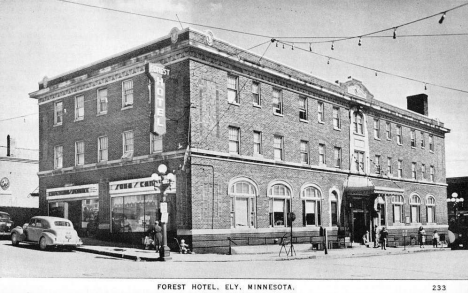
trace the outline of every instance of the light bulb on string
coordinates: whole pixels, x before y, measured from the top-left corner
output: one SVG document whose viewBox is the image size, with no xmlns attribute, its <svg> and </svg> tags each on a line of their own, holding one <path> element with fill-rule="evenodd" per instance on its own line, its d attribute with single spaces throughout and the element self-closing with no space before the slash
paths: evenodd
<svg viewBox="0 0 468 293">
<path fill-rule="evenodd" d="M 293 51 L 294 49 L 294 44 L 293 42 L 291 49 L 292 48 Z"/>
<path fill-rule="evenodd" d="M 427 90 L 427 86 L 425 82 L 424 86 L 424 90 Z"/>
<path fill-rule="evenodd" d="M 397 28 L 395 26 L 393 34 L 393 39 L 396 39 L 396 32 Z"/>
<path fill-rule="evenodd" d="M 359 37 L 359 40 L 358 45 L 361 46 L 361 37 Z"/>
<path fill-rule="evenodd" d="M 312 52 L 311 42 L 310 44 L 309 42 L 309 51 Z"/>
<path fill-rule="evenodd" d="M 446 13 L 444 12 L 441 17 L 439 21 L 439 24 L 442 24 L 445 18 Z"/>
<path fill-rule="evenodd" d="M 334 42 L 332 42 L 331 49 L 332 50 L 334 50 Z"/>
<path fill-rule="evenodd" d="M 330 58 L 328 58 L 327 64 L 330 64 Z"/>
</svg>

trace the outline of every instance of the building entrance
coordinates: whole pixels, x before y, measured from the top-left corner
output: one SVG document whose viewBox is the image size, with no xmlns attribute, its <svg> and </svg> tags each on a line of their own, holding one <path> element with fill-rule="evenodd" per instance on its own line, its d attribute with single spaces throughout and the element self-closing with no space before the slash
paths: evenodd
<svg viewBox="0 0 468 293">
<path fill-rule="evenodd" d="M 353 241 L 358 243 L 362 242 L 362 237 L 366 232 L 367 228 L 366 226 L 365 213 L 362 211 L 354 211 L 353 214 L 353 234 L 352 232 Z"/>
</svg>

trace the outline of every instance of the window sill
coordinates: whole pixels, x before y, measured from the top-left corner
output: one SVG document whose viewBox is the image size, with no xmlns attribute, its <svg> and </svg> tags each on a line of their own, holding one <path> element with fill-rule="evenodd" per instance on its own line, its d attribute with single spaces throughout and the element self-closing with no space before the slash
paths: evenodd
<svg viewBox="0 0 468 293">
<path fill-rule="evenodd" d="M 229 105 L 240 106 L 240 103 L 234 102 L 228 102 Z"/>
<path fill-rule="evenodd" d="M 365 135 L 361 133 L 359 133 L 353 132 L 353 135 L 362 136 L 360 137 L 365 137 Z"/>
<path fill-rule="evenodd" d="M 84 119 L 82 116 L 81 118 L 77 118 L 73 121 L 75 122 L 84 121 Z"/>
<path fill-rule="evenodd" d="M 416 149 L 416 147 L 415 146 L 411 146 L 411 149 Z"/>
<path fill-rule="evenodd" d="M 283 114 L 278 114 L 280 113 L 273 112 L 273 115 L 281 117 L 285 117 L 284 116 Z"/>
<path fill-rule="evenodd" d="M 397 143 L 398 146 L 403 146 L 403 144 L 401 143 Z"/>
<path fill-rule="evenodd" d="M 377 137 L 374 137 L 374 140 L 381 141 L 381 139 Z"/>
<path fill-rule="evenodd" d="M 96 114 L 98 115 L 95 116 L 99 116 L 106 115 L 107 114 L 107 110 L 106 112 L 101 112 Z"/>
<path fill-rule="evenodd" d="M 253 103 L 253 107 L 258 108 L 260 108 L 261 110 L 262 106 L 261 105 Z"/>
<path fill-rule="evenodd" d="M 299 121 L 305 123 L 309 123 L 309 121 L 304 119 L 299 118 Z"/>
<path fill-rule="evenodd" d="M 333 129 L 337 131 L 341 131 L 343 129 L 334 127 Z"/>
<path fill-rule="evenodd" d="M 133 108 L 133 104 L 131 105 L 125 106 L 121 108 L 121 111 L 128 110 L 128 109 L 132 109 Z"/>
<path fill-rule="evenodd" d="M 62 125 L 62 123 L 57 123 L 59 124 L 54 124 L 53 127 L 63 126 Z"/>
<path fill-rule="evenodd" d="M 323 121 L 318 120 L 318 123 L 321 124 L 325 124 L 325 122 Z"/>
<path fill-rule="evenodd" d="M 434 151 L 433 150 L 429 150 L 430 153 L 434 154 Z"/>
<path fill-rule="evenodd" d="M 393 139 L 389 138 L 386 138 L 387 141 L 391 141 Z"/>
</svg>

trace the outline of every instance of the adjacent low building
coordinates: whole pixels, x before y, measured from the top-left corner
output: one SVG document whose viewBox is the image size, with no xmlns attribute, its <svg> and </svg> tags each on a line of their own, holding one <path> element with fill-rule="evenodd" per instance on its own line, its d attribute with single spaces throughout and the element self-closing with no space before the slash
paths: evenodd
<svg viewBox="0 0 468 293">
<path fill-rule="evenodd" d="M 40 117 L 39 193 L 41 207 L 46 214 L 67 217 L 84 231 L 94 222 L 100 236 L 116 240 L 129 239 L 138 242 L 146 229 L 157 219 L 167 222 L 169 243 L 174 237 L 186 239 L 196 252 L 227 251 L 232 239 L 237 244 L 273 243 L 275 239 L 293 231 L 295 242 L 310 242 L 325 227 L 332 242 L 343 236 L 359 243 L 368 230 L 371 236 L 375 226 L 386 226 L 394 243 L 402 243 L 403 232 L 413 236 L 422 224 L 429 233 L 435 229 L 442 233 L 447 230 L 447 218 L 444 139 L 449 130 L 439 121 L 428 117 L 428 96 L 423 94 L 407 97 L 409 109 L 401 109 L 379 101 L 359 80 L 331 83 L 247 51 L 213 37 L 213 33 L 187 29 L 173 29 L 170 34 L 152 42 L 58 76 L 44 79 L 30 97 L 38 100 Z M 151 178 L 162 163 L 177 177 L 165 192 L 168 204 L 168 220 L 161 208 L 160 184 Z"/>
</svg>

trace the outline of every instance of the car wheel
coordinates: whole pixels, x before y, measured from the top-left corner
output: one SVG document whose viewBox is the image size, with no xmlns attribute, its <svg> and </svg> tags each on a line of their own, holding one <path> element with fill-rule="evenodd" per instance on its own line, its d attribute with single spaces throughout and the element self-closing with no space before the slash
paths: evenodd
<svg viewBox="0 0 468 293">
<path fill-rule="evenodd" d="M 39 242 L 39 246 L 41 250 L 46 250 L 47 248 L 47 241 L 45 237 L 42 237 Z"/>
<path fill-rule="evenodd" d="M 17 233 L 13 233 L 11 236 L 12 245 L 14 246 L 18 246 L 19 244 L 19 237 Z"/>
</svg>

